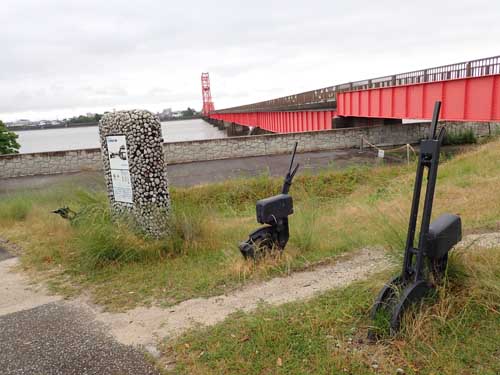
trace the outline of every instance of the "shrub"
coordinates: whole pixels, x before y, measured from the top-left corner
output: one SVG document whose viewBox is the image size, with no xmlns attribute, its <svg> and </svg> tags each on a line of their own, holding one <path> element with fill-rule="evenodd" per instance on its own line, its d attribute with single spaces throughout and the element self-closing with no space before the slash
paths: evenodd
<svg viewBox="0 0 500 375">
<path fill-rule="evenodd" d="M 474 132 L 470 129 L 467 129 L 459 132 L 449 133 L 447 133 L 443 141 L 444 146 L 445 145 L 456 145 L 469 144 L 473 144 L 477 143 L 477 138 Z"/>
</svg>

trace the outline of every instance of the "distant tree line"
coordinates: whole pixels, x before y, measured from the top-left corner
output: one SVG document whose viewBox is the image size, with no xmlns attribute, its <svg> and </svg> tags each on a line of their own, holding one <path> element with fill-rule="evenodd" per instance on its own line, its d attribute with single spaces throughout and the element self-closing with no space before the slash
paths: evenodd
<svg viewBox="0 0 500 375">
<path fill-rule="evenodd" d="M 184 117 L 191 117 L 195 116 L 199 114 L 196 110 L 189 107 L 188 106 L 187 110 L 182 111 L 183 118 Z"/>
<path fill-rule="evenodd" d="M 97 114 L 90 116 L 82 115 L 74 117 L 71 118 L 66 121 L 71 124 L 80 123 L 94 123 L 99 122 L 103 115 L 101 114 Z"/>
</svg>

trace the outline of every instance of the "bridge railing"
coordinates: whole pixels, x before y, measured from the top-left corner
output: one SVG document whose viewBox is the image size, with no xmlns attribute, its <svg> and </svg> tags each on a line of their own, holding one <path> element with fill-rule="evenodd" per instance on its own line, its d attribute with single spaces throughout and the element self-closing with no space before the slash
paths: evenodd
<svg viewBox="0 0 500 375">
<path fill-rule="evenodd" d="M 328 108 L 335 108 L 336 104 L 336 93 L 348 91 L 413 84 L 441 81 L 471 77 L 477 77 L 495 74 L 500 74 L 500 56 L 495 56 L 486 58 L 420 70 L 342 84 L 273 99 L 251 104 L 215 111 L 215 113 L 231 113 L 296 110 Z"/>
</svg>

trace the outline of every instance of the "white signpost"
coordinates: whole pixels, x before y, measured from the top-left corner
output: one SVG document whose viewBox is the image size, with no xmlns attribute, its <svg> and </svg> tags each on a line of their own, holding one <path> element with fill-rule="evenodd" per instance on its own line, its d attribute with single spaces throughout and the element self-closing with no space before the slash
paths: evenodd
<svg viewBox="0 0 500 375">
<path fill-rule="evenodd" d="M 123 135 L 118 136 L 107 136 L 106 140 L 108 148 L 108 152 L 113 188 L 114 197 L 117 202 L 133 203 L 133 196 L 132 185 L 129 170 L 129 166 L 126 141 L 126 137 Z"/>
</svg>

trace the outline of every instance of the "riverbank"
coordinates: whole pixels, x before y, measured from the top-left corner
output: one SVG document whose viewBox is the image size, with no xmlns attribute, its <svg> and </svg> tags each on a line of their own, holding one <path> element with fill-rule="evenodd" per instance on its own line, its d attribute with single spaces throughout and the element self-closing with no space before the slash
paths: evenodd
<svg viewBox="0 0 500 375">
<path fill-rule="evenodd" d="M 55 125 L 32 126 L 27 125 L 23 126 L 8 127 L 6 128 L 10 131 L 16 132 L 29 131 L 54 129 L 69 128 L 95 127 L 99 125 L 97 122 L 93 123 L 63 123 Z"/>
<path fill-rule="evenodd" d="M 68 128 L 91 127 L 97 127 L 99 122 L 85 122 L 83 123 L 62 123 L 54 125 L 50 124 L 38 126 L 31 126 L 27 125 L 19 126 L 7 126 L 7 129 L 14 132 L 30 130 L 40 130 L 53 129 Z M 163 122 L 186 121 L 191 120 L 202 119 L 202 115 L 199 116 L 164 119 L 160 121 Z"/>
</svg>

